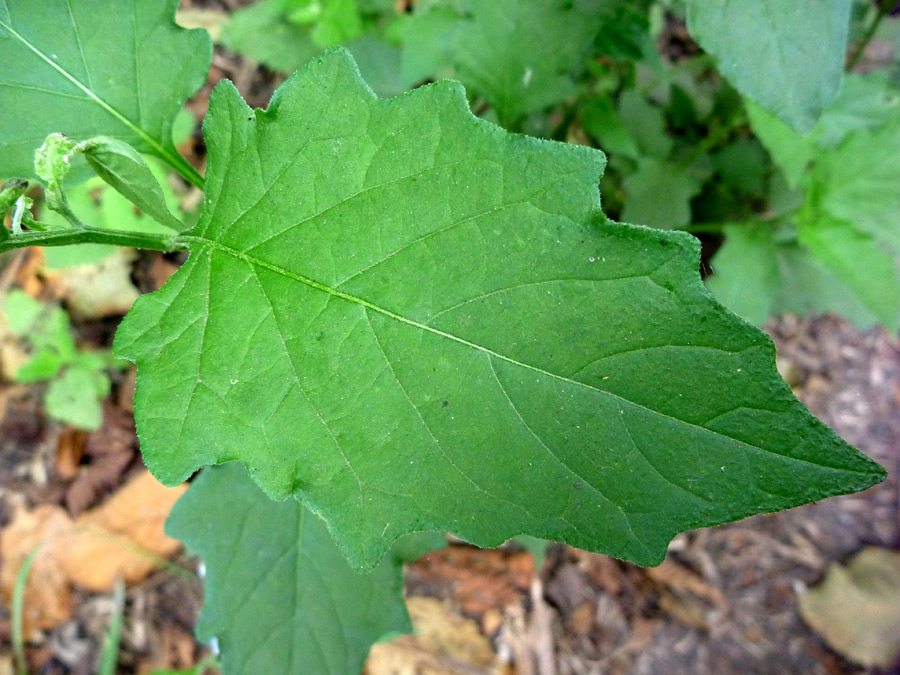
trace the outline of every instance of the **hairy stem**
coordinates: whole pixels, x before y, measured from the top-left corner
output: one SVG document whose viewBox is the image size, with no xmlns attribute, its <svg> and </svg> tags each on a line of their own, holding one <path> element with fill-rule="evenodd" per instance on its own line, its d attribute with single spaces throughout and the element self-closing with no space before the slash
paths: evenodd
<svg viewBox="0 0 900 675">
<path fill-rule="evenodd" d="M 47 231 L 25 231 L 0 240 L 0 253 L 13 249 L 31 246 L 59 246 L 89 243 L 107 244 L 162 251 L 166 252 L 187 248 L 178 241 L 176 234 L 156 234 L 84 227 L 83 229 L 67 229 Z"/>
<path fill-rule="evenodd" d="M 867 46 L 873 38 L 885 17 L 889 12 L 891 3 L 886 0 L 881 0 L 876 3 L 877 9 L 876 15 L 859 41 L 848 61 L 845 69 L 850 72 L 857 66 L 863 55 Z"/>
</svg>

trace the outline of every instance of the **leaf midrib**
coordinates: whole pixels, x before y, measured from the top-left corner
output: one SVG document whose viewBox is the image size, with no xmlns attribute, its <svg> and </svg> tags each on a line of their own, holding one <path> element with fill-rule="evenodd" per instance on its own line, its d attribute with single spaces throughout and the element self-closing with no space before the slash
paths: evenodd
<svg viewBox="0 0 900 675">
<path fill-rule="evenodd" d="M 612 392 L 598 388 L 590 384 L 569 378 L 564 376 L 515 359 L 450 333 L 408 318 L 373 303 L 363 298 L 344 292 L 305 276 L 207 238 L 194 235 L 182 235 L 178 240 L 189 244 L 193 242 L 200 245 L 229 255 L 250 265 L 265 269 L 341 299 L 353 303 L 410 326 L 453 341 L 508 363 L 575 386 L 587 389 L 591 392 L 608 396 L 615 400 L 698 430 L 702 432 L 724 438 L 770 456 L 833 471 L 873 476 L 873 472 L 862 469 L 830 466 L 799 457 L 792 457 L 755 445 L 720 432 L 667 414 L 630 400 Z M 194 253 L 199 253 L 191 247 Z"/>
<path fill-rule="evenodd" d="M 0 20 L 0 27 L 6 30 L 47 64 L 53 68 L 62 76 L 73 84 L 104 110 L 132 131 L 146 143 L 158 155 L 174 166 L 179 165 L 171 152 L 124 115 L 97 95 L 92 89 L 85 85 L 17 31 L 10 24 Z M 64 95 L 64 92 L 52 92 L 57 95 Z M 77 32 L 77 27 L 73 23 L 73 29 Z"/>
</svg>

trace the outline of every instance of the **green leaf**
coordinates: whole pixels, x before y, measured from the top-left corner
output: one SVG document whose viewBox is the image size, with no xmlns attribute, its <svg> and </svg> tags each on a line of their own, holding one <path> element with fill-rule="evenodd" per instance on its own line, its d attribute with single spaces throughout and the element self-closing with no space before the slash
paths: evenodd
<svg viewBox="0 0 900 675">
<path fill-rule="evenodd" d="M 30 186 L 26 179 L 12 178 L 0 184 L 0 218 L 5 217 L 7 213 L 14 210 L 19 199 L 24 196 Z M 8 232 L 4 226 L 3 236 L 8 236 Z"/>
<path fill-rule="evenodd" d="M 321 16 L 316 23 L 312 36 L 315 43 L 320 47 L 326 47 L 338 45 L 361 36 L 363 28 L 362 19 L 357 8 L 355 0 L 329 0 L 323 4 L 323 10 Z"/>
<path fill-rule="evenodd" d="M 802 177 L 814 154 L 810 141 L 788 125 L 749 99 L 745 103 L 752 129 L 769 153 L 773 161 L 781 170 L 789 187 L 794 188 L 798 186 Z"/>
<path fill-rule="evenodd" d="M 751 98 L 777 117 L 801 132 L 809 131 L 839 90 L 843 71 L 852 0 L 759 0 L 751 3 L 741 0 L 687 0 L 688 30 L 703 48 L 716 58 L 720 72 L 743 94 Z"/>
<path fill-rule="evenodd" d="M 858 266 L 860 272 L 843 271 L 841 265 L 848 264 L 846 258 L 864 249 L 866 255 L 871 252 L 848 232 L 838 233 L 838 237 L 807 248 L 788 238 L 789 228 L 772 224 L 741 223 L 724 227 L 725 242 L 710 263 L 715 274 L 707 279 L 707 286 L 719 301 L 746 320 L 760 325 L 771 315 L 788 312 L 800 315 L 817 314 L 833 311 L 866 328 L 878 322 L 879 318 L 864 302 L 871 294 L 865 287 L 858 294 L 855 289 L 867 283 L 876 288 L 886 290 L 888 299 L 883 306 L 874 301 L 874 305 L 886 316 L 890 313 L 889 300 L 895 296 L 896 271 L 892 277 L 883 273 L 888 264 L 875 255 L 874 267 L 880 275 L 878 279 L 859 280 L 869 269 L 865 263 Z M 842 256 L 839 246 L 842 238 L 849 238 L 853 246 L 847 256 Z M 842 278 L 857 274 L 853 288 Z M 864 239 L 858 233 L 855 238 Z"/>
<path fill-rule="evenodd" d="M 276 3 L 268 0 L 242 8 L 232 13 L 229 21 L 223 26 L 219 40 L 223 46 L 240 53 L 279 72 L 289 73 L 301 67 L 317 54 L 320 49 L 314 44 L 309 27 L 285 21 L 278 9 Z"/>
<path fill-rule="evenodd" d="M 184 230 L 187 226 L 172 215 L 168 208 L 163 190 L 150 168 L 141 156 L 127 144 L 112 138 L 102 137 L 95 137 L 79 144 L 88 163 L 102 179 L 158 223 L 176 231 Z"/>
<path fill-rule="evenodd" d="M 874 72 L 861 75 L 851 74 L 844 77 L 840 93 L 823 114 L 811 135 L 819 147 L 830 148 L 838 145 L 848 134 L 858 131 L 873 131 L 897 116 L 900 105 L 900 94 L 895 83 L 888 72 Z"/>
<path fill-rule="evenodd" d="M 171 234 L 172 230 L 151 219 L 142 212 L 136 210 L 131 202 L 98 177 L 94 177 L 65 191 L 72 209 L 81 220 L 95 228 L 140 232 L 155 232 Z M 84 244 L 79 246 L 47 247 L 44 251 L 45 266 L 49 269 L 56 269 L 100 262 L 110 256 L 118 247 L 102 244 Z M 168 169 L 158 160 L 151 158 L 148 165 L 153 178 L 161 188 L 166 207 L 170 213 L 176 212 L 187 218 L 179 209 L 179 200 L 168 183 Z M 42 214 L 42 221 L 54 226 L 65 227 L 66 223 L 64 217 L 48 211 Z"/>
<path fill-rule="evenodd" d="M 641 151 L 629 128 L 606 97 L 598 97 L 584 101 L 581 107 L 584 128 L 598 143 L 601 148 L 612 157 L 618 155 L 637 160 L 641 155 Z"/>
<path fill-rule="evenodd" d="M 643 49 L 648 39 L 649 20 L 648 15 L 650 7 L 653 3 L 649 0 L 606 0 L 600 3 L 591 0 L 579 4 L 587 11 L 598 16 L 600 20 L 600 27 L 595 40 L 596 53 L 615 59 L 639 61 L 643 54 Z"/>
<path fill-rule="evenodd" d="M 317 15 L 307 23 L 297 23 L 284 16 L 285 3 L 268 0 L 235 11 L 221 33 L 221 44 L 275 70 L 288 74 L 300 68 L 321 51 L 321 44 L 336 44 L 356 36 L 358 32 L 334 23 L 340 19 L 340 12 L 348 11 L 347 7 L 334 9 L 338 14 Z M 407 85 L 402 78 L 401 55 L 400 49 L 368 34 L 348 42 L 344 45 L 354 56 L 371 87 L 379 96 L 392 96 L 406 91 Z M 353 4 L 352 16 L 360 17 Z"/>
<path fill-rule="evenodd" d="M 721 303 L 752 324 L 762 325 L 771 313 L 772 300 L 779 288 L 779 274 L 777 265 L 776 246 L 773 235 L 773 227 L 749 223 L 727 225 L 723 230 L 725 241 L 710 263 L 715 274 L 707 279 L 707 285 L 712 293 Z"/>
<path fill-rule="evenodd" d="M 648 157 L 639 161 L 637 172 L 627 177 L 623 182 L 626 196 L 622 219 L 629 222 L 665 229 L 683 227 L 691 222 L 690 200 L 699 193 L 701 186 L 699 181 L 677 165 L 662 162 Z"/>
<path fill-rule="evenodd" d="M 673 145 L 672 137 L 666 131 L 664 115 L 662 111 L 636 90 L 627 90 L 621 94 L 618 106 L 620 118 L 628 129 L 640 148 L 643 154 L 661 160 L 667 159 L 671 153 Z"/>
<path fill-rule="evenodd" d="M 475 93 L 484 96 L 495 109 L 502 124 L 509 126 L 524 116 L 559 102 L 574 93 L 573 71 L 584 64 L 587 51 L 598 29 L 598 22 L 588 15 L 573 8 L 571 0 L 494 0 L 490 2 L 473 2 L 469 4 L 469 15 L 454 31 L 452 48 L 457 77 Z"/>
<path fill-rule="evenodd" d="M 110 382 L 104 373 L 80 368 L 71 367 L 66 369 L 62 376 L 51 383 L 44 397 L 45 407 L 48 415 L 55 419 L 89 431 L 98 429 L 102 423 L 102 400 L 109 392 Z"/>
<path fill-rule="evenodd" d="M 408 86 L 416 85 L 429 78 L 437 79 L 438 73 L 452 66 L 452 35 L 462 16 L 453 7 L 440 3 L 419 1 L 414 6 L 414 12 L 403 31 L 402 75 L 404 83 Z"/>
<path fill-rule="evenodd" d="M 173 508 L 165 526 L 168 534 L 184 541 L 187 547 L 201 556 L 206 566 L 205 601 L 197 626 L 197 635 L 204 642 L 217 637 L 224 675 L 250 673 L 345 675 L 360 672 L 371 645 L 388 632 L 409 632 L 411 627 L 403 598 L 403 562 L 445 545 L 444 536 L 436 533 L 411 535 L 368 575 L 353 571 L 329 535 L 323 522 L 294 499 L 274 503 L 250 480 L 242 466 L 232 463 L 204 470 Z M 223 494 L 228 496 L 227 508 L 223 508 Z"/>
<path fill-rule="evenodd" d="M 777 375 L 771 340 L 715 303 L 698 280 L 699 244 L 688 234 L 613 224 L 600 215 L 597 183 L 604 157 L 597 150 L 512 135 L 471 115 L 460 85 L 444 81 L 387 101 L 374 98 L 344 50 L 326 53 L 281 86 L 266 111 L 251 111 L 227 81 L 215 88 L 205 126 L 209 158 L 205 209 L 197 226 L 179 239 L 192 250 L 188 262 L 158 291 L 139 299 L 118 330 L 117 354 L 138 364 L 137 422 L 147 465 L 163 483 L 176 484 L 204 465 L 239 459 L 268 494 L 279 499 L 294 493 L 323 518 L 354 565 L 373 566 L 396 538 L 411 531 L 448 531 L 484 547 L 524 533 L 648 564 L 660 562 L 674 533 L 867 487 L 885 476 L 881 468 L 847 445 L 807 412 Z"/>
<path fill-rule="evenodd" d="M 102 134 L 125 141 L 143 152 L 156 155 L 200 185 L 200 177 L 175 150 L 172 140 L 172 121 L 189 97 L 206 81 L 212 46 L 207 32 L 202 30 L 187 31 L 175 25 L 173 18 L 178 0 L 122 0 L 111 5 L 107 0 L 48 0 L 38 8 L 29 0 L 5 0 L 0 7 L 0 63 L 7 64 L 0 73 L 0 176 L 33 176 L 34 153 L 49 133 L 61 132 L 73 138 L 86 138 Z"/>
<path fill-rule="evenodd" d="M 887 124 L 870 133 L 862 131 L 848 135 L 839 146 L 823 154 L 816 163 L 810 179 L 814 190 L 818 191 L 820 207 L 834 219 L 851 222 L 858 229 L 868 233 L 892 249 L 896 253 L 900 253 L 900 154 L 900 113 Z"/>
<path fill-rule="evenodd" d="M 879 320 L 860 301 L 854 293 L 835 277 L 831 271 L 806 248 L 795 244 L 786 243 L 779 245 L 776 249 L 780 281 L 780 288 L 772 300 L 771 313 L 775 314 L 787 312 L 802 315 L 835 312 L 848 319 L 864 329 L 876 324 Z"/>
<path fill-rule="evenodd" d="M 869 235 L 859 232 L 849 222 L 820 219 L 814 223 L 806 224 L 798 228 L 798 240 L 845 285 L 856 295 L 862 305 L 874 314 L 892 333 L 896 334 L 900 323 L 900 281 L 897 258 L 886 251 Z"/>
</svg>

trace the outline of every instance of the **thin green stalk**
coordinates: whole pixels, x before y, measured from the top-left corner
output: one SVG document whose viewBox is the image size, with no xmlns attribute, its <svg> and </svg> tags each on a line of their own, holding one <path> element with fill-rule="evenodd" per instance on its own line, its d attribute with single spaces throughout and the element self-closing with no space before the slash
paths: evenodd
<svg viewBox="0 0 900 675">
<path fill-rule="evenodd" d="M 101 658 L 98 675 L 114 675 L 118 659 L 119 647 L 124 610 L 125 588 L 122 579 L 117 579 L 113 592 L 114 607 L 108 631 L 105 637 Z"/>
<path fill-rule="evenodd" d="M 858 43 L 847 63 L 846 70 L 851 71 L 857 66 L 863 55 L 866 48 L 873 38 L 885 17 L 889 12 L 891 3 L 886 0 L 881 0 L 876 3 L 877 9 L 877 13 L 864 34 Z"/>
<path fill-rule="evenodd" d="M 17 675 L 27 675 L 27 665 L 25 657 L 23 629 L 23 618 L 24 596 L 28 575 L 42 544 L 38 544 L 28 555 L 17 573 L 12 596 L 12 621 L 11 634 L 15 666 Z"/>
<path fill-rule="evenodd" d="M 188 182 L 202 190 L 204 186 L 204 178 L 184 157 L 177 153 L 167 153 L 166 156 L 161 157 L 172 168 Z"/>
<path fill-rule="evenodd" d="M 34 246 L 59 246 L 89 243 L 107 244 L 168 252 L 184 248 L 177 240 L 177 234 L 157 234 L 86 227 L 82 229 L 67 229 L 48 231 L 24 231 L 19 234 L 0 240 L 0 253 L 13 249 Z"/>
</svg>

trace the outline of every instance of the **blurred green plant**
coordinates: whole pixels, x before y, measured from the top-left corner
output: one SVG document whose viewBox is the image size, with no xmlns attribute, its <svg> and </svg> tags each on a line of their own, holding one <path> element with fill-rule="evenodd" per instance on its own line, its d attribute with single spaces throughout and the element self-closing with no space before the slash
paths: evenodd
<svg viewBox="0 0 900 675">
<path fill-rule="evenodd" d="M 30 353 L 29 357 L 15 372 L 15 381 L 23 383 L 34 382 L 48 382 L 44 395 L 44 404 L 47 415 L 53 419 L 87 430 L 98 429 L 102 422 L 102 401 L 110 392 L 110 382 L 107 369 L 127 367 L 128 363 L 117 359 L 107 350 L 86 351 L 78 348 L 72 334 L 68 313 L 58 305 L 41 303 L 18 289 L 9 292 L 1 299 L 8 333 L 21 339 Z"/>
</svg>

